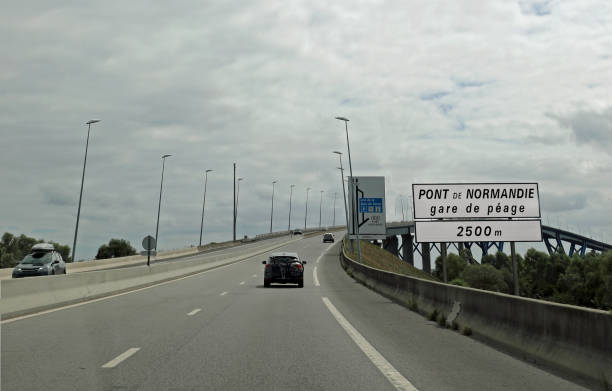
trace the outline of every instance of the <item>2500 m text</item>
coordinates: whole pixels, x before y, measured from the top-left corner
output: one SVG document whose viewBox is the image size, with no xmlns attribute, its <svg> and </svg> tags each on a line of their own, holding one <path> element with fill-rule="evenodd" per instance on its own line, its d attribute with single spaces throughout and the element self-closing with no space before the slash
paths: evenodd
<svg viewBox="0 0 612 391">
<path fill-rule="evenodd" d="M 492 235 L 495 236 L 502 236 L 502 230 L 493 230 L 491 226 L 467 226 L 458 226 L 457 229 L 458 229 L 457 236 L 460 237 L 469 237 L 474 236 L 479 237 L 483 235 L 487 237 Z"/>
</svg>

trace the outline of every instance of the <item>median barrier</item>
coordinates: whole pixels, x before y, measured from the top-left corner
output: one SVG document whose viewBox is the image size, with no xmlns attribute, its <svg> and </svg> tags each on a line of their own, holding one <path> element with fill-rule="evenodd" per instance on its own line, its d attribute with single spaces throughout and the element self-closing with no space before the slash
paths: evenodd
<svg viewBox="0 0 612 391">
<path fill-rule="evenodd" d="M 339 261 L 348 274 L 361 283 L 398 303 L 410 308 L 417 308 L 420 313 L 427 315 L 436 310 L 445 315 L 449 322 L 455 320 L 461 328 L 469 327 L 476 338 L 526 360 L 593 387 L 607 389 L 612 385 L 612 316 L 609 312 L 492 292 L 435 282 L 376 269 L 358 263 L 348 257 L 342 248 Z"/>
<path fill-rule="evenodd" d="M 128 268 L 92 271 L 87 273 L 79 273 L 56 276 L 44 276 L 33 278 L 14 279 L 2 281 L 0 285 L 0 295 L 2 299 L 2 320 L 8 319 L 53 308 L 98 298 L 149 286 L 198 273 L 244 260 L 248 258 L 262 254 L 301 239 L 297 238 L 255 249 L 251 248 L 240 254 L 234 254 L 230 257 L 222 254 L 209 256 L 205 258 L 189 259 L 179 262 L 172 262 L 154 263 L 149 266 L 141 265 Z"/>
</svg>

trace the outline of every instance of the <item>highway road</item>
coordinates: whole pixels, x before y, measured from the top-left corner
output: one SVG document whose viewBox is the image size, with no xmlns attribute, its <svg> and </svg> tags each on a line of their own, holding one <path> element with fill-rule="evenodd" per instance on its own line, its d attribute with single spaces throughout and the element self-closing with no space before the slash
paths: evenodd
<svg viewBox="0 0 612 391">
<path fill-rule="evenodd" d="M 292 243 L 276 251 L 295 251 L 307 261 L 304 288 L 285 286 L 263 288 L 263 255 L 171 282 L 97 301 L 2 323 L 1 390 L 369 390 L 575 390 L 581 387 L 455 332 L 445 329 L 373 292 L 351 279 L 340 267 L 337 255 L 338 245 L 323 244 L 319 235 Z"/>
</svg>

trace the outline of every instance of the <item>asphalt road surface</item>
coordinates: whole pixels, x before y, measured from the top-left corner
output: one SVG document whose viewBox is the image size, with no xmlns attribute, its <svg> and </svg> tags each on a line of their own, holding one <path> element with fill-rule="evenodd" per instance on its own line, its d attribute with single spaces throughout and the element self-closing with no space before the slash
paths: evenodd
<svg viewBox="0 0 612 391">
<path fill-rule="evenodd" d="M 275 251 L 295 251 L 307 261 L 304 288 L 281 285 L 263 289 L 263 255 L 183 279 L 94 302 L 2 323 L 1 390 L 319 390 L 576 390 L 579 386 L 507 355 L 453 331 L 445 329 L 369 290 L 346 275 L 339 265 L 336 246 L 321 243 L 321 235 L 289 244 Z"/>
</svg>

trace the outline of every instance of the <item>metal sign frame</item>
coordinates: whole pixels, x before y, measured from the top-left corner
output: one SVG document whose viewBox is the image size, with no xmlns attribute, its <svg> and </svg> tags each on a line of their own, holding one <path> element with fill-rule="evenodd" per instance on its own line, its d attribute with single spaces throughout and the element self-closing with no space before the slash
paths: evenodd
<svg viewBox="0 0 612 391">
<path fill-rule="evenodd" d="M 349 214 L 351 217 L 348 230 L 350 239 L 369 239 L 376 240 L 386 238 L 386 216 L 385 193 L 385 176 L 362 176 L 360 177 L 349 177 Z"/>
</svg>

